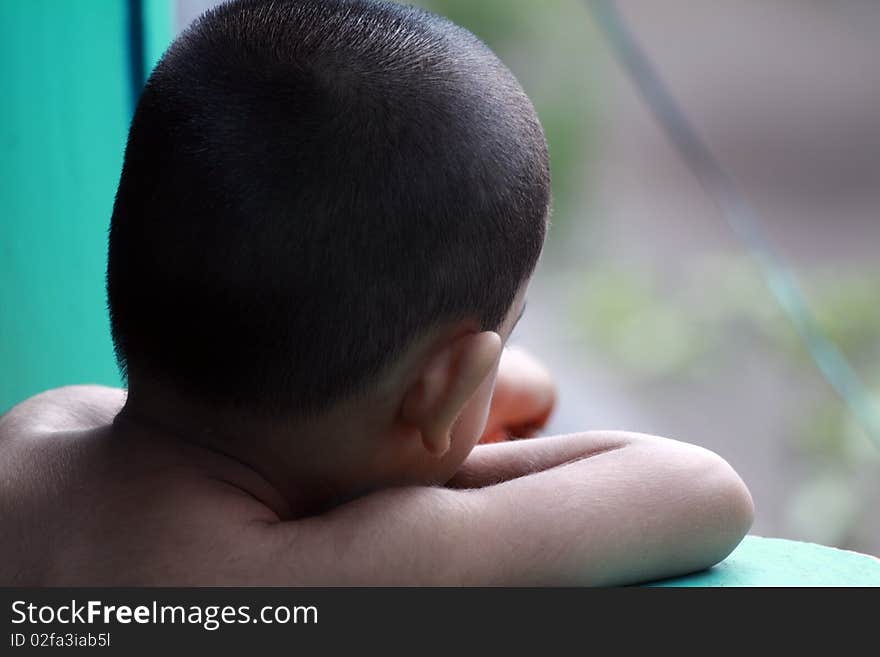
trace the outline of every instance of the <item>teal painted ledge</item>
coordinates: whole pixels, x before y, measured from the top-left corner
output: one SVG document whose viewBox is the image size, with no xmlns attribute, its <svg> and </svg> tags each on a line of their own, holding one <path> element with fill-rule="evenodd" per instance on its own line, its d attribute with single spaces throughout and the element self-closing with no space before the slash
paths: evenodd
<svg viewBox="0 0 880 657">
<path fill-rule="evenodd" d="M 783 586 L 804 587 L 827 587 L 880 586 L 880 559 L 863 554 L 810 543 L 754 536 L 747 536 L 737 548 L 722 562 L 709 570 L 681 577 L 655 582 L 648 586 L 663 587 L 777 587 Z"/>
</svg>

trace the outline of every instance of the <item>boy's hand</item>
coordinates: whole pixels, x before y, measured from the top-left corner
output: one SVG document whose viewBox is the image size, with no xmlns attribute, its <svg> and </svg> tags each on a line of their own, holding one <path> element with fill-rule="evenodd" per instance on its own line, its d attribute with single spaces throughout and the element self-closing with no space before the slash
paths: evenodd
<svg viewBox="0 0 880 657">
<path fill-rule="evenodd" d="M 508 347 L 503 352 L 500 363 L 487 424 L 480 442 L 489 443 L 532 436 L 545 425 L 554 407 L 556 396 L 555 386 L 547 369 L 526 351 L 515 347 Z"/>
</svg>

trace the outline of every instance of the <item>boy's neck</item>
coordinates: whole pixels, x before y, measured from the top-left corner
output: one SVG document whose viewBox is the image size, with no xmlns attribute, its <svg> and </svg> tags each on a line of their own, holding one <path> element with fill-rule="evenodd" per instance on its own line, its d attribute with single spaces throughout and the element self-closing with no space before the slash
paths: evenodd
<svg viewBox="0 0 880 657">
<path fill-rule="evenodd" d="M 209 477 L 225 481 L 260 501 L 283 521 L 315 514 L 357 495 L 357 491 L 343 487 L 313 473 L 321 471 L 309 454 L 294 453 L 290 445 L 292 439 L 305 444 L 310 439 L 294 429 L 287 429 L 282 437 L 277 429 L 220 420 L 208 421 L 188 413 L 178 405 L 152 403 L 148 406 L 133 403 L 131 397 L 114 421 L 114 433 L 147 444 L 164 455 L 170 465 L 179 465 L 183 452 L 185 461 L 195 465 Z"/>
</svg>

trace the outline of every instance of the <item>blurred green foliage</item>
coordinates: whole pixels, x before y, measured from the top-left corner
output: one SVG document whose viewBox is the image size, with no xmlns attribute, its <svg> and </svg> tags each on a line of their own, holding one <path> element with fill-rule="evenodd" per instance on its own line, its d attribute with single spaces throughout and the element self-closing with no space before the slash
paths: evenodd
<svg viewBox="0 0 880 657">
<path fill-rule="evenodd" d="M 633 382 L 680 381 L 717 370 L 750 349 L 773 355 L 800 382 L 811 382 L 819 394 L 793 393 L 803 397 L 787 432 L 791 450 L 808 474 L 790 494 L 786 508 L 787 523 L 793 531 L 818 542 L 845 546 L 851 532 L 871 510 L 862 503 L 862 480 L 875 481 L 880 471 L 880 454 L 839 399 L 824 386 L 796 332 L 772 300 L 753 264 L 746 257 L 720 257 L 694 259 L 682 280 L 663 286 L 648 271 L 599 267 L 585 273 L 579 302 L 573 305 L 576 322 L 584 329 L 583 337 Z M 821 326 L 849 358 L 866 382 L 875 389 L 876 408 L 880 409 L 880 293 L 880 271 L 808 271 L 803 278 L 812 308 Z M 819 401 L 805 403 L 813 395 Z"/>
<path fill-rule="evenodd" d="M 640 378 L 656 378 L 687 375 L 700 357 L 705 355 L 708 344 L 696 321 L 683 312 L 681 307 L 659 294 L 651 280 L 632 270 L 614 270 L 609 268 L 589 271 L 582 289 L 582 303 L 577 306 L 578 322 L 586 329 L 589 342 L 597 347 L 618 366 Z"/>
</svg>

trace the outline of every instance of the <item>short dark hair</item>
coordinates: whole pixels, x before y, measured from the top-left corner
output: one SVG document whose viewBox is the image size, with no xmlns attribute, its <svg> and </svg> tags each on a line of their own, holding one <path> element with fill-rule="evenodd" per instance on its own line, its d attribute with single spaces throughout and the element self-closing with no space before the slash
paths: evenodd
<svg viewBox="0 0 880 657">
<path fill-rule="evenodd" d="M 147 81 L 132 122 L 110 228 L 107 288 L 113 341 L 123 377 L 143 376 L 204 401 L 268 414 L 316 412 L 366 387 L 416 338 L 443 322 L 473 319 L 484 329 L 497 329 L 535 266 L 543 244 L 550 192 L 546 143 L 532 105 L 510 71 L 473 34 L 432 13 L 391 3 L 366 0 L 234 0 L 204 14 L 171 45 Z"/>
</svg>

